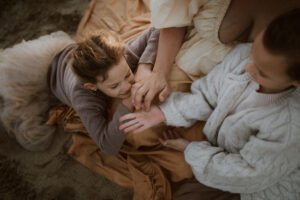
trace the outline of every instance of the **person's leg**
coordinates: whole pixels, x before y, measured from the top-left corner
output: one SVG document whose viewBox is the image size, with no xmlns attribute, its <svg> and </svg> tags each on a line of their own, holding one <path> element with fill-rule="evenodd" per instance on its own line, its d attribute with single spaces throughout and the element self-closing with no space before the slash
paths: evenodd
<svg viewBox="0 0 300 200">
<path fill-rule="evenodd" d="M 173 196 L 172 200 L 224 200 L 240 200 L 240 194 L 236 194 L 223 191 L 203 185 L 196 180 L 194 179 L 189 179 L 191 180 L 186 180 L 179 183 L 177 183 L 172 186 Z"/>
</svg>

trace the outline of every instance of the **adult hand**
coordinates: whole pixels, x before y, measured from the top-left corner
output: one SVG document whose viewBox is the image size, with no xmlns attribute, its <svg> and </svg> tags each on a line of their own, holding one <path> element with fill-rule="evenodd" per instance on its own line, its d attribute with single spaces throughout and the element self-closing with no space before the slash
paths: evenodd
<svg viewBox="0 0 300 200">
<path fill-rule="evenodd" d="M 186 148 L 189 143 L 190 143 L 189 141 L 182 138 L 181 137 L 176 131 L 172 130 L 168 130 L 163 133 L 163 137 L 161 138 L 159 138 L 160 143 L 165 146 L 171 148 L 175 150 L 181 151 L 183 152 Z"/>
<path fill-rule="evenodd" d="M 153 66 L 152 64 L 139 64 L 136 72 L 134 77 L 135 81 L 136 82 L 140 80 L 144 79 L 151 75 L 151 70 Z M 134 111 L 134 106 L 132 96 L 128 98 L 122 100 L 122 104 L 126 107 L 132 112 Z"/>
<path fill-rule="evenodd" d="M 158 96 L 160 101 L 163 102 L 167 98 L 170 93 L 170 89 L 165 76 L 156 72 L 152 72 L 151 75 L 144 79 L 142 79 L 135 83 L 132 88 L 133 102 L 134 105 L 137 110 L 141 109 L 141 108 L 145 111 L 149 111 L 152 101 L 157 94 Z"/>
<path fill-rule="evenodd" d="M 140 112 L 130 113 L 125 115 L 120 118 L 120 122 L 121 124 L 119 128 L 121 130 L 122 130 L 127 133 L 133 131 L 131 132 L 137 133 L 147 129 L 164 121 L 165 119 L 164 115 L 160 109 L 156 106 L 152 106 L 149 112 L 139 111 Z"/>
</svg>

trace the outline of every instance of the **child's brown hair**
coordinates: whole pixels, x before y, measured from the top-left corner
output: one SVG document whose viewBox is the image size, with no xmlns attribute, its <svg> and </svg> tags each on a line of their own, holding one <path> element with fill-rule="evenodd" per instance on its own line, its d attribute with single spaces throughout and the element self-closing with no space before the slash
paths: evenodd
<svg viewBox="0 0 300 200">
<path fill-rule="evenodd" d="M 109 69 L 114 65 L 118 64 L 123 54 L 124 45 L 116 35 L 111 32 L 105 31 L 100 31 L 81 42 L 79 42 L 76 48 L 73 52 L 73 65 L 72 63 L 74 73 L 84 82 L 97 83 L 97 77 L 102 76 L 104 81 L 106 78 L 106 74 Z"/>
<path fill-rule="evenodd" d="M 278 55 L 282 55 L 287 58 L 288 66 L 289 67 L 287 72 L 288 76 L 294 80 L 300 80 L 300 8 L 296 8 L 274 19 L 268 26 L 263 36 L 263 43 L 266 49 L 271 53 Z"/>
</svg>

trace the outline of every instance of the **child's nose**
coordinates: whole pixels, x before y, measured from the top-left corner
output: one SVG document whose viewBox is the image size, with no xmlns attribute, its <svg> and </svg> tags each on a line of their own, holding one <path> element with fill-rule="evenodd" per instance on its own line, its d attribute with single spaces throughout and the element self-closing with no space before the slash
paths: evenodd
<svg viewBox="0 0 300 200">
<path fill-rule="evenodd" d="M 129 78 L 129 82 L 130 84 L 134 84 L 135 82 L 133 73 Z"/>
</svg>

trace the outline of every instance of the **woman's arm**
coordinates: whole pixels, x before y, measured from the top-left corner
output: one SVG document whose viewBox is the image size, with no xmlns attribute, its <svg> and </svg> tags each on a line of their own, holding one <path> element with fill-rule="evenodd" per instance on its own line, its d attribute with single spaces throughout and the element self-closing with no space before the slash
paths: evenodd
<svg viewBox="0 0 300 200">
<path fill-rule="evenodd" d="M 187 28 L 183 27 L 178 28 L 169 28 L 161 29 L 160 32 L 156 61 L 152 72 L 150 76 L 137 82 L 133 88 L 133 101 L 136 109 L 144 108 L 147 112 L 150 109 L 151 103 L 155 96 L 159 94 L 160 101 L 164 101 L 169 94 L 169 89 L 167 81 L 169 73 L 173 65 L 176 56 L 182 44 L 186 29 Z"/>
</svg>

